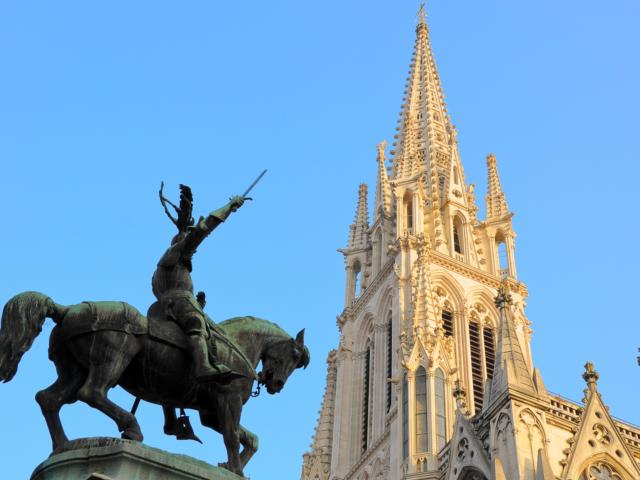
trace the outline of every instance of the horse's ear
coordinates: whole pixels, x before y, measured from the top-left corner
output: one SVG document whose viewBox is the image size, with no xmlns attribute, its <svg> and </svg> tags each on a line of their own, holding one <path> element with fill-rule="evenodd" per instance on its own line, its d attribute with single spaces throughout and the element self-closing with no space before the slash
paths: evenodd
<svg viewBox="0 0 640 480">
<path fill-rule="evenodd" d="M 295 341 L 297 345 L 302 346 L 304 345 L 304 335 L 305 329 L 303 328 L 297 335 Z"/>
</svg>

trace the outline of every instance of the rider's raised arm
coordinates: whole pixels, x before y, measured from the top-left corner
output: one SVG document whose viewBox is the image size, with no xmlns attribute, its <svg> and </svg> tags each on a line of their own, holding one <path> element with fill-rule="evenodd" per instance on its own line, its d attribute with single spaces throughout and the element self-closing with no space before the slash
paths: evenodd
<svg viewBox="0 0 640 480">
<path fill-rule="evenodd" d="M 207 217 L 201 217 L 196 224 L 190 231 L 184 240 L 185 249 L 190 252 L 193 253 L 202 242 L 216 227 L 227 219 L 231 213 L 236 211 L 244 202 L 244 198 L 239 196 L 233 196 L 226 205 L 208 214 Z"/>
</svg>

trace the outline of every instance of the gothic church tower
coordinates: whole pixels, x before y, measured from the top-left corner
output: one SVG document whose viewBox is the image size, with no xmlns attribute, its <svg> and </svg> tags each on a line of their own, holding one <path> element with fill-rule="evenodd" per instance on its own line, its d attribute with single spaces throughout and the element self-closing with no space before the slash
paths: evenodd
<svg viewBox="0 0 640 480">
<path fill-rule="evenodd" d="M 421 7 L 416 33 L 416 40 L 396 134 L 388 161 L 386 141 L 377 146 L 377 181 L 371 218 L 369 214 L 367 185 L 359 186 L 356 211 L 346 248 L 340 250 L 344 257 L 346 274 L 344 310 L 339 316 L 340 346 L 329 354 L 327 385 L 311 451 L 304 456 L 302 480 L 424 479 L 469 480 L 473 479 L 552 480 L 567 472 L 567 443 L 576 428 L 567 425 L 563 433 L 551 433 L 550 412 L 565 408 L 577 413 L 580 407 L 549 396 L 531 359 L 529 322 L 524 311 L 527 288 L 517 277 L 512 219 L 499 178 L 496 156 L 487 155 L 488 188 L 485 220 L 478 219 L 473 184 L 467 185 L 458 150 L 456 131 L 449 117 L 431 47 L 429 30 Z M 630 461 L 626 471 L 636 473 L 629 465 L 636 465 L 640 452 L 624 451 Z M 555 449 L 548 442 L 553 437 L 562 444 Z"/>
</svg>

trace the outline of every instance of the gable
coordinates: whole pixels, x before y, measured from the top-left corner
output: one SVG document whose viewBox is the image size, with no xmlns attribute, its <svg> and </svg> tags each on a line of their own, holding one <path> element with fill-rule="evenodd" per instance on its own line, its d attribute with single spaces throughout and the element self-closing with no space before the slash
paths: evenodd
<svg viewBox="0 0 640 480">
<path fill-rule="evenodd" d="M 597 389 L 593 386 L 588 392 L 586 406 L 581 417 L 580 424 L 568 457 L 563 479 L 579 479 L 581 474 L 588 469 L 592 469 L 594 474 L 598 473 L 604 475 L 603 470 L 608 468 L 620 475 L 621 480 L 630 480 L 640 478 L 640 470 L 613 420 Z M 616 475 L 610 478 L 616 479 Z"/>
<path fill-rule="evenodd" d="M 456 480 L 470 478 L 474 478 L 475 473 L 478 479 L 483 477 L 490 478 L 490 465 L 481 442 L 477 437 L 475 431 L 467 418 L 458 409 L 456 412 L 456 420 L 454 426 L 454 433 L 450 442 L 449 455 L 449 465 L 444 480 Z"/>
</svg>

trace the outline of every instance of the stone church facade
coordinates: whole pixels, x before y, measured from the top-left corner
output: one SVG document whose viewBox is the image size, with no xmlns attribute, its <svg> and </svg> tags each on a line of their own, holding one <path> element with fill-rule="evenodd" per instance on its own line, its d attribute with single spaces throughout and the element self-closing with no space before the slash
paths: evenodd
<svg viewBox="0 0 640 480">
<path fill-rule="evenodd" d="M 640 480 L 640 429 L 612 418 L 597 388 L 598 375 L 591 363 L 585 364 L 585 397 L 580 405 L 546 391 L 540 372 L 534 368 L 530 346 L 531 327 L 524 310 L 528 287 L 517 276 L 512 216 L 500 183 L 496 156 L 487 156 L 486 219 L 478 219 L 474 185 L 467 185 L 458 152 L 456 131 L 450 121 L 431 48 L 429 30 L 422 11 L 416 30 L 416 41 L 396 136 L 387 161 L 385 141 L 377 146 L 377 181 L 372 218 L 367 205 L 367 185 L 360 185 L 354 222 L 350 228 L 348 246 L 342 250 L 346 271 L 346 292 L 343 312 L 339 315 L 340 345 L 329 353 L 326 388 L 311 450 L 303 456 L 302 480 L 428 479 L 451 480 Z"/>
</svg>

